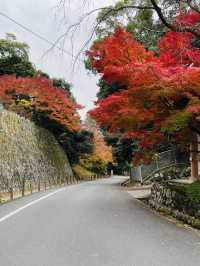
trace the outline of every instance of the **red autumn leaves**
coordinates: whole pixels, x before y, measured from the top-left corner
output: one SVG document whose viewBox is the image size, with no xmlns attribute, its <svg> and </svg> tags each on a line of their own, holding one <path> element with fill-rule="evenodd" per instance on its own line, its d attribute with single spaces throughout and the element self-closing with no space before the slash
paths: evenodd
<svg viewBox="0 0 200 266">
<path fill-rule="evenodd" d="M 47 79 L 42 77 L 26 78 L 17 78 L 14 76 L 0 76 L 0 100 L 3 105 L 8 109 L 18 111 L 23 108 L 28 113 L 36 112 L 39 113 L 44 114 L 51 120 L 59 124 L 65 128 L 69 130 L 79 130 L 80 126 L 80 118 L 77 111 L 81 107 L 73 101 L 70 97 L 67 92 L 59 88 L 53 87 L 52 82 Z"/>
<path fill-rule="evenodd" d="M 192 34 L 187 32 L 167 32 L 158 42 L 159 56 L 154 55 L 153 52 L 148 51 L 139 43 L 134 39 L 132 35 L 121 28 L 117 28 L 114 34 L 93 45 L 87 53 L 91 61 L 92 69 L 101 74 L 102 79 L 111 84 L 116 82 L 123 86 L 123 89 L 96 103 L 96 108 L 89 113 L 97 122 L 102 127 L 111 132 L 119 133 L 123 136 L 133 137 L 139 140 L 141 146 L 145 148 L 152 147 L 162 139 L 167 132 L 177 137 L 190 135 L 190 131 L 194 130 L 193 122 L 200 113 L 200 50 L 192 46 Z M 186 14 L 177 16 L 176 22 L 185 26 L 196 26 L 200 20 L 200 16 L 193 11 L 190 11 Z"/>
</svg>

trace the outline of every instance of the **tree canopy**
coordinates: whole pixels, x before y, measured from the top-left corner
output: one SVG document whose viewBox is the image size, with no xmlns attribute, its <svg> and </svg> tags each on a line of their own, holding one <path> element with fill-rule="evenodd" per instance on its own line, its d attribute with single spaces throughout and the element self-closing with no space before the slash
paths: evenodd
<svg viewBox="0 0 200 266">
<path fill-rule="evenodd" d="M 101 74 L 102 79 L 109 84 L 115 83 L 120 84 L 121 89 L 102 100 L 100 100 L 96 103 L 97 107 L 90 112 L 91 116 L 96 119 L 99 125 L 109 131 L 124 137 L 135 138 L 145 154 L 146 150 L 152 149 L 162 140 L 169 137 L 173 140 L 179 141 L 184 138 L 184 142 L 187 143 L 191 140 L 191 135 L 194 131 L 198 132 L 198 119 L 200 107 L 200 52 L 198 48 L 193 47 L 193 34 L 190 32 L 174 32 L 170 31 L 160 38 L 157 45 L 159 50 L 159 56 L 148 50 L 140 43 L 133 38 L 133 35 L 121 28 L 117 28 L 113 34 L 94 44 L 88 53 L 91 63 L 92 69 Z M 189 26 L 198 27 L 200 20 L 200 13 L 190 10 L 180 15 L 178 15 L 174 23 L 178 23 L 185 27 Z"/>
<path fill-rule="evenodd" d="M 146 30 L 152 31 L 153 35 L 157 31 L 156 28 L 151 28 L 154 24 L 157 18 L 164 27 L 169 30 L 177 32 L 189 32 L 196 38 L 200 39 L 200 35 L 198 29 L 194 27 L 190 22 L 184 25 L 180 23 L 174 23 L 174 19 L 176 18 L 177 14 L 183 11 L 186 12 L 189 10 L 194 11 L 199 14 L 200 13 L 199 4 L 200 4 L 199 0 L 177 0 L 173 1 L 169 0 L 144 0 L 140 1 L 134 0 L 123 0 L 118 2 L 113 6 L 100 8 L 101 11 L 98 17 L 96 28 L 100 33 L 102 32 L 101 28 L 104 29 L 108 29 L 108 33 L 112 27 L 121 26 L 119 23 L 123 24 L 125 22 L 134 21 L 138 16 L 142 15 L 144 23 L 146 18 L 148 22 L 148 27 Z M 140 30 L 140 22 L 138 19 L 139 24 L 135 26 Z M 142 30 L 142 32 L 145 32 L 145 24 L 144 24 Z"/>
<path fill-rule="evenodd" d="M 153 50 L 157 49 L 156 48 L 156 43 L 158 38 L 162 36 L 164 31 L 165 31 L 164 26 L 157 17 L 154 16 L 153 9 L 149 8 L 150 9 L 140 9 L 130 8 L 138 1 L 129 0 L 119 1 L 114 5 L 107 7 L 99 12 L 97 19 L 97 26 L 96 31 L 97 40 L 102 38 L 113 33 L 117 27 L 122 27 L 126 29 L 126 30 L 134 35 L 136 40 L 144 44 L 146 48 Z M 143 4 L 149 5 L 150 1 L 146 0 Z"/>
<path fill-rule="evenodd" d="M 0 75 L 4 75 L 6 74 L 10 75 L 13 74 L 17 76 L 26 77 L 26 76 L 31 77 L 35 75 L 36 74 L 36 70 L 34 66 L 30 61 L 29 56 L 29 47 L 26 43 L 18 42 L 14 36 L 12 38 L 7 35 L 7 39 L 0 39 Z"/>
<path fill-rule="evenodd" d="M 47 79 L 42 77 L 26 78 L 18 78 L 14 76 L 5 75 L 0 77 L 0 97 L 1 101 L 7 109 L 25 113 L 29 118 L 34 119 L 37 117 L 38 120 L 45 118 L 50 121 L 54 122 L 58 124 L 64 128 L 70 130 L 79 130 L 80 126 L 80 118 L 77 111 L 81 106 L 72 101 L 69 96 L 68 92 L 58 88 L 54 87 L 52 82 Z"/>
</svg>

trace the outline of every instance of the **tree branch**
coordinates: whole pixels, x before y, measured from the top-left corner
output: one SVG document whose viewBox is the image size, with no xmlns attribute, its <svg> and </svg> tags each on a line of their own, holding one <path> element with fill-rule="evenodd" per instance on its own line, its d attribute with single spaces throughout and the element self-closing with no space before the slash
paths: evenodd
<svg viewBox="0 0 200 266">
<path fill-rule="evenodd" d="M 191 33 L 198 38 L 200 38 L 200 33 L 198 32 L 194 29 L 190 27 L 178 27 L 174 25 L 169 23 L 164 16 L 162 10 L 158 5 L 155 0 L 150 0 L 154 9 L 159 17 L 161 21 L 165 26 L 173 31 L 178 32 L 189 32 Z"/>
<path fill-rule="evenodd" d="M 126 9 L 145 10 L 153 10 L 158 16 L 163 25 L 164 25 L 169 29 L 172 31 L 177 32 L 189 32 L 193 34 L 199 41 L 200 39 L 200 33 L 197 28 L 193 27 L 187 27 L 179 25 L 174 24 L 168 21 L 166 17 L 165 18 L 164 13 L 162 9 L 159 5 L 156 0 L 150 0 L 150 5 L 141 5 L 143 4 L 133 5 L 134 4 L 123 5 L 119 7 L 103 7 L 94 9 L 89 11 L 81 16 L 77 22 L 69 26 L 62 36 L 60 36 L 54 43 L 53 48 L 60 40 L 65 39 L 68 35 L 72 33 L 71 38 L 72 40 L 75 33 L 79 28 L 79 27 L 88 17 L 97 12 L 102 11 L 106 11 L 97 19 L 97 23 L 93 26 L 92 32 L 90 36 L 86 42 L 83 45 L 78 54 L 75 58 L 75 62 L 77 62 L 78 58 L 83 51 L 89 44 L 95 34 L 95 31 L 100 24 L 104 21 L 105 21 L 107 17 L 113 13 L 116 13 Z M 188 5 L 188 6 L 198 12 L 199 12 L 199 10 L 195 10 L 197 5 L 192 4 L 192 0 L 185 0 L 185 1 Z M 59 0 L 62 4 L 65 0 Z"/>
<path fill-rule="evenodd" d="M 187 3 L 190 8 L 198 13 L 200 13 L 200 8 L 199 10 L 197 6 L 194 6 L 190 3 L 192 3 L 192 0 L 186 0 Z"/>
</svg>

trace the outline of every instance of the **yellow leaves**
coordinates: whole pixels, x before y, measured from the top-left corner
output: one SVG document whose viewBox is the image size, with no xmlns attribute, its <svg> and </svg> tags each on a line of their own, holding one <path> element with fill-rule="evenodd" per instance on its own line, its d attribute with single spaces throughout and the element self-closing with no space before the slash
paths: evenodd
<svg viewBox="0 0 200 266">
<path fill-rule="evenodd" d="M 31 101 L 26 99 L 22 99 L 18 101 L 18 104 L 23 106 L 27 107 L 31 106 Z"/>
</svg>

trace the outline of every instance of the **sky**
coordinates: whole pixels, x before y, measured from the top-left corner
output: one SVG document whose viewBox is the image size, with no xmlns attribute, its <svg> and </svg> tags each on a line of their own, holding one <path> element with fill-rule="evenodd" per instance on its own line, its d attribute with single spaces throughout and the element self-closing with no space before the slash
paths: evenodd
<svg viewBox="0 0 200 266">
<path fill-rule="evenodd" d="M 75 69 L 73 70 L 73 60 L 72 55 L 76 55 L 80 51 L 84 44 L 91 36 L 92 27 L 95 22 L 95 14 L 89 17 L 86 21 L 81 24 L 81 28 L 76 31 L 72 40 L 70 33 L 66 36 L 65 40 L 61 39 L 58 43 L 56 48 L 53 49 L 51 45 L 41 40 L 1 15 L 1 12 L 15 20 L 53 43 L 66 32 L 69 26 L 77 22 L 82 15 L 93 9 L 105 6 L 107 6 L 116 2 L 115 0 L 65 0 L 65 9 L 62 4 L 63 0 L 0 0 L 0 4 L 1 8 L 0 13 L 0 38 L 4 38 L 6 33 L 12 33 L 16 35 L 18 41 L 26 42 L 30 47 L 30 58 L 37 68 L 47 73 L 52 77 L 64 78 L 73 85 L 72 91 L 78 103 L 86 107 L 80 112 L 82 119 L 84 119 L 86 112 L 93 107 L 98 89 L 97 85 L 98 77 L 96 77 L 85 70 L 83 60 L 83 54 L 77 62 Z M 64 48 L 66 52 L 62 52 Z"/>
</svg>

